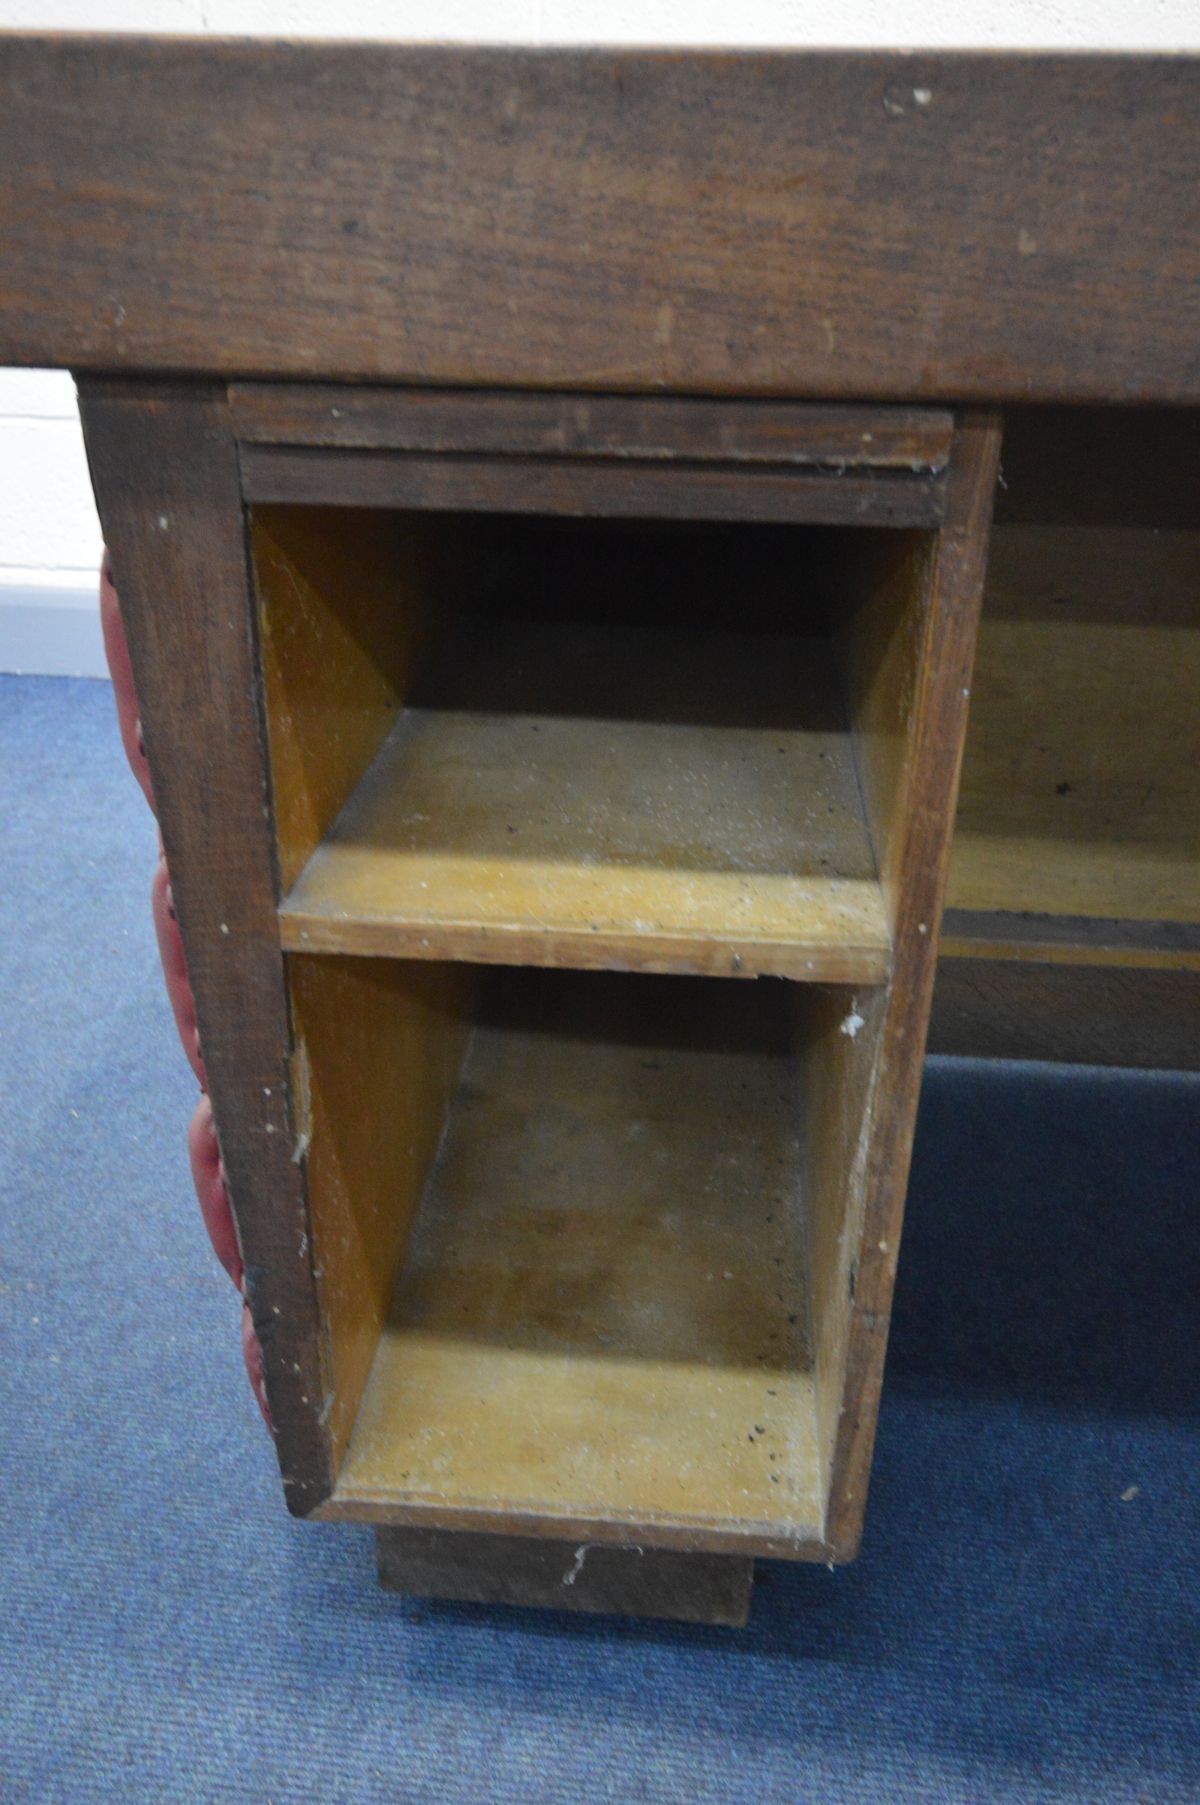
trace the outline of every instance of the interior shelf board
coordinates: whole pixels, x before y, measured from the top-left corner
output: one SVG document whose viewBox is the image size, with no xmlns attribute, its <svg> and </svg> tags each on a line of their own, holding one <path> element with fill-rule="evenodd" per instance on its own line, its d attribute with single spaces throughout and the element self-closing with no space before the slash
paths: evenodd
<svg viewBox="0 0 1200 1805">
<path fill-rule="evenodd" d="M 283 904 L 280 929 L 286 949 L 430 958 L 873 983 L 886 978 L 890 955 L 888 926 L 829 648 L 821 638 L 512 622 L 477 622 L 438 660 Z"/>
<path fill-rule="evenodd" d="M 706 1531 L 783 1543 L 820 1541 L 822 1509 L 793 1067 L 788 1056 L 788 995 L 745 985 L 682 999 L 675 981 L 493 972 L 485 1004 L 339 1478 L 333 1513 L 434 1519 L 451 1514 L 553 1526 L 560 1533 L 635 1524 L 659 1534 Z"/>
<path fill-rule="evenodd" d="M 948 903 L 949 908 L 984 915 L 997 911 L 1070 920 L 1194 923 L 1200 916 L 1200 835 L 1185 843 L 1182 833 L 1175 845 L 1119 838 L 1120 828 L 1097 821 L 1075 836 L 1076 821 L 1065 822 L 1057 836 L 1047 821 L 1046 831 L 989 831 L 977 802 L 965 818 L 961 815 L 953 844 Z"/>
<path fill-rule="evenodd" d="M 1200 971 L 1200 923 L 958 909 L 950 908 L 944 916 L 940 946 L 941 956 L 1047 964 Z"/>
</svg>

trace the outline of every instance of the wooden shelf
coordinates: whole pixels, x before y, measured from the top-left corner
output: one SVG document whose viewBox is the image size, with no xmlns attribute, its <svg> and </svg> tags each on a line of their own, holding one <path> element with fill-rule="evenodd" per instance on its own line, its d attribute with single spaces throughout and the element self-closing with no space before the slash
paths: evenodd
<svg viewBox="0 0 1200 1805">
<path fill-rule="evenodd" d="M 439 657 L 286 899 L 281 915 L 283 945 L 292 950 L 873 983 L 887 977 L 890 947 L 886 917 L 829 646 L 821 638 L 476 620 Z"/>
<path fill-rule="evenodd" d="M 896 528 L 898 420 L 798 409 L 787 436 L 808 457 L 833 434 L 891 449 L 850 471 L 756 461 L 776 429 L 755 402 L 663 415 L 653 403 L 560 398 L 560 411 L 376 393 L 356 447 L 297 444 L 266 420 L 261 449 L 320 451 L 326 502 L 264 501 L 218 388 L 103 384 L 85 395 L 90 455 L 113 472 L 106 499 L 154 768 L 242 1250 L 255 1282 L 265 1389 L 289 1508 L 298 1516 L 378 1524 L 390 1577 L 495 1593 L 494 1563 L 527 1599 L 586 1543 L 614 1551 L 573 1594 L 612 1606 L 732 1616 L 758 1556 L 829 1563 L 854 1559 L 862 1529 L 1000 435 L 992 415 L 955 412 L 946 462 L 937 452 L 937 518 Z M 631 465 L 728 475 L 737 518 L 685 517 L 682 488 L 665 515 L 657 476 L 613 517 L 613 444 Z M 363 473 L 376 454 L 429 459 L 428 489 L 386 507 Z M 573 472 L 552 513 L 523 481 L 521 459 Z M 734 1560 L 737 1599 L 668 1562 Z M 520 445 L 569 421 L 573 437 L 544 457 Z M 837 525 L 812 485 L 843 494 Z M 655 1589 L 625 1583 L 648 1557 Z"/>
<path fill-rule="evenodd" d="M 820 1540 L 823 1514 L 800 1176 L 801 1153 L 789 993 L 784 986 L 695 986 L 677 981 L 561 973 L 491 972 L 484 980 L 477 1026 L 344 1461 L 330 1514 L 386 1518 L 528 1520 L 564 1533 L 645 1526 L 780 1542 Z"/>
</svg>

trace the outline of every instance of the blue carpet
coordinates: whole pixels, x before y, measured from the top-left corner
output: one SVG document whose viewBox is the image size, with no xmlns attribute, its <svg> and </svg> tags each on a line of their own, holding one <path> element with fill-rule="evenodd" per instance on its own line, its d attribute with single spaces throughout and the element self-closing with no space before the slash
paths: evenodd
<svg viewBox="0 0 1200 1805">
<path fill-rule="evenodd" d="M 190 1189 L 183 1138 L 194 1095 L 160 987 L 147 905 L 155 833 L 119 750 L 107 684 L 0 679 L 0 1259 L 4 1405 L 0 1439 L 0 1800 L 25 1802 L 490 1802 L 800 1801 L 1190 1801 L 1200 1800 L 1200 1264 L 1197 1085 L 1187 1078 L 934 1062 L 927 1077 L 865 1553 L 850 1570 L 767 1566 L 748 1631 L 728 1632 L 405 1602 L 375 1590 L 370 1532 L 296 1523 L 283 1513 L 272 1455 L 241 1373 L 234 1296 L 208 1250 Z"/>
</svg>

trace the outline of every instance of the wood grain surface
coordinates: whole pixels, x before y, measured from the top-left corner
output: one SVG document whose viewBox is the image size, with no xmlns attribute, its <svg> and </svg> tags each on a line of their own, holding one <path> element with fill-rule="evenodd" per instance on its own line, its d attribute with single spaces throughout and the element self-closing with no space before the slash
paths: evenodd
<svg viewBox="0 0 1200 1805">
<path fill-rule="evenodd" d="M 945 483 L 938 473 L 876 473 L 848 467 L 837 473 L 785 466 L 755 467 L 742 463 L 495 457 L 246 445 L 241 456 L 244 494 L 253 502 L 320 504 L 381 508 L 488 511 L 643 519 L 713 520 L 901 526 L 937 525 L 943 519 Z"/>
<path fill-rule="evenodd" d="M 339 384 L 232 384 L 229 399 L 241 443 L 450 454 L 599 458 L 633 462 L 671 462 L 688 459 L 706 463 L 941 472 L 948 462 L 954 419 L 946 410 L 812 405 L 764 401 L 720 402 L 694 397 L 623 397 L 415 389 Z"/>
<path fill-rule="evenodd" d="M 1200 922 L 1200 532 L 1154 528 L 1007 525 L 994 532 L 951 866 L 949 905 L 957 910 L 1184 924 Z M 1200 519 L 1200 489 L 1192 504 Z"/>
<path fill-rule="evenodd" d="M 276 848 L 236 455 L 224 393 L 213 385 L 163 386 L 85 383 L 80 407 L 101 520 L 114 562 L 160 823 L 196 1006 L 208 1082 L 245 1270 L 245 1288 L 259 1337 L 287 1502 L 302 1515 L 327 1496 L 334 1478 L 325 1396 L 329 1369 L 314 1280 L 311 1232 L 290 1083 L 288 1002 L 278 937 Z"/>
<path fill-rule="evenodd" d="M 1200 400 L 1200 60 L 1194 57 L 852 52 L 659 52 L 9 36 L 0 46 L 0 362 L 108 370 L 353 378 L 435 383 L 928 400 Z"/>
<path fill-rule="evenodd" d="M 929 1050 L 934 1053 L 1193 1071 L 1200 1065 L 1200 972 L 1101 964 L 1087 965 L 976 956 L 943 958 L 939 963 L 929 1036 Z"/>
</svg>

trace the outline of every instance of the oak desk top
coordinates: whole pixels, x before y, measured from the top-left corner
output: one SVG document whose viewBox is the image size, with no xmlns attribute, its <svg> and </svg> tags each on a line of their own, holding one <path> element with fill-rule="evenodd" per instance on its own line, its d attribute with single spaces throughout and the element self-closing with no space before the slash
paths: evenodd
<svg viewBox="0 0 1200 1805">
<path fill-rule="evenodd" d="M 963 401 L 1200 402 L 1200 57 L 1127 55 L 554 50 L 0 34 L 0 361 L 117 373 L 332 377 L 415 383 Z"/>
</svg>

